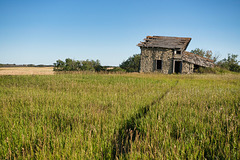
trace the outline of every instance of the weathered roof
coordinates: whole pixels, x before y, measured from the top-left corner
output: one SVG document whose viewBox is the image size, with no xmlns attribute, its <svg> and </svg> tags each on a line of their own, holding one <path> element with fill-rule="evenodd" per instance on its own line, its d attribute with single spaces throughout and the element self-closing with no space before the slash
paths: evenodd
<svg viewBox="0 0 240 160">
<path fill-rule="evenodd" d="M 191 38 L 181 37 L 175 37 L 159 36 L 148 36 L 143 40 L 145 40 L 144 42 L 140 42 L 137 46 L 142 47 L 155 47 L 164 48 L 175 49 L 179 49 L 186 50 L 187 47 L 191 40 Z"/>
<path fill-rule="evenodd" d="M 190 63 L 196 64 L 200 66 L 207 67 L 211 67 L 215 64 L 213 64 L 214 61 L 209 59 L 195 54 L 190 52 L 184 51 L 182 55 L 182 60 L 186 61 Z"/>
</svg>

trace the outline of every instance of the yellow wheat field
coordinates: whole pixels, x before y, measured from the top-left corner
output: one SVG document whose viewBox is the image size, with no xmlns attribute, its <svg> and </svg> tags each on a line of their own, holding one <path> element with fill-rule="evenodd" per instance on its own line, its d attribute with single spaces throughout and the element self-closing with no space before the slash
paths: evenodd
<svg viewBox="0 0 240 160">
<path fill-rule="evenodd" d="M 4 68 L 0 68 L 0 75 L 52 75 L 54 74 L 53 67 L 2 67 Z"/>
</svg>

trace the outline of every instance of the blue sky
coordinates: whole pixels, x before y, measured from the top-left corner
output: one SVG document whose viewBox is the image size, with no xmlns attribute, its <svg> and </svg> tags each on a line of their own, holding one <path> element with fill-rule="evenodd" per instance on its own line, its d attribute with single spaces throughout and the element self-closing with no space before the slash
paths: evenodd
<svg viewBox="0 0 240 160">
<path fill-rule="evenodd" d="M 72 58 L 76 60 L 99 59 L 102 65 L 119 65 L 121 62 L 134 54 L 140 53 L 140 49 L 136 45 L 148 35 L 189 37 L 193 38 L 187 50 L 189 51 L 196 48 L 201 48 L 207 50 L 211 50 L 216 54 L 221 55 L 220 59 L 226 58 L 228 53 L 240 55 L 240 1 L 238 0 L 167 0 L 150 0 L 146 1 L 138 0 L 89 0 L 87 1 L 75 0 L 0 0 L 0 63 L 31 64 L 52 64 L 58 59 Z"/>
</svg>

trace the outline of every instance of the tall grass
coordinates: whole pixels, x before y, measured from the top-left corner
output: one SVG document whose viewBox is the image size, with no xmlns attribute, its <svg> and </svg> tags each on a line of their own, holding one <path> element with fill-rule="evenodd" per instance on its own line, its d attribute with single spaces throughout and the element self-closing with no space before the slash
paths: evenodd
<svg viewBox="0 0 240 160">
<path fill-rule="evenodd" d="M 169 75 L 147 74 L 66 74 L 39 76 L 0 76 L 0 94 L 1 98 L 0 105 L 0 159 L 6 159 L 117 159 L 170 159 L 180 158 L 221 159 L 240 159 L 240 153 L 240 75 Z"/>
</svg>

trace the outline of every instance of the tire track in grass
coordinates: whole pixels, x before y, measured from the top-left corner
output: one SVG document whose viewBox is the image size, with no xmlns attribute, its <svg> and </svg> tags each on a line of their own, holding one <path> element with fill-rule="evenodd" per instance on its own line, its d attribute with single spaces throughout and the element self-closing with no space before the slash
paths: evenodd
<svg viewBox="0 0 240 160">
<path fill-rule="evenodd" d="M 136 114 L 135 114 L 128 119 L 123 124 L 114 135 L 113 137 L 117 137 L 111 141 L 113 147 L 112 148 L 111 155 L 112 159 L 118 159 L 120 155 L 121 156 L 125 157 L 125 156 L 131 149 L 131 142 L 132 144 L 135 140 L 137 135 L 142 134 L 143 134 L 141 130 L 138 128 L 137 128 L 139 125 L 140 119 L 145 118 L 148 113 L 149 112 L 151 107 L 160 102 L 178 83 L 178 79 L 175 84 L 162 95 L 149 104 L 139 109 Z"/>
</svg>

